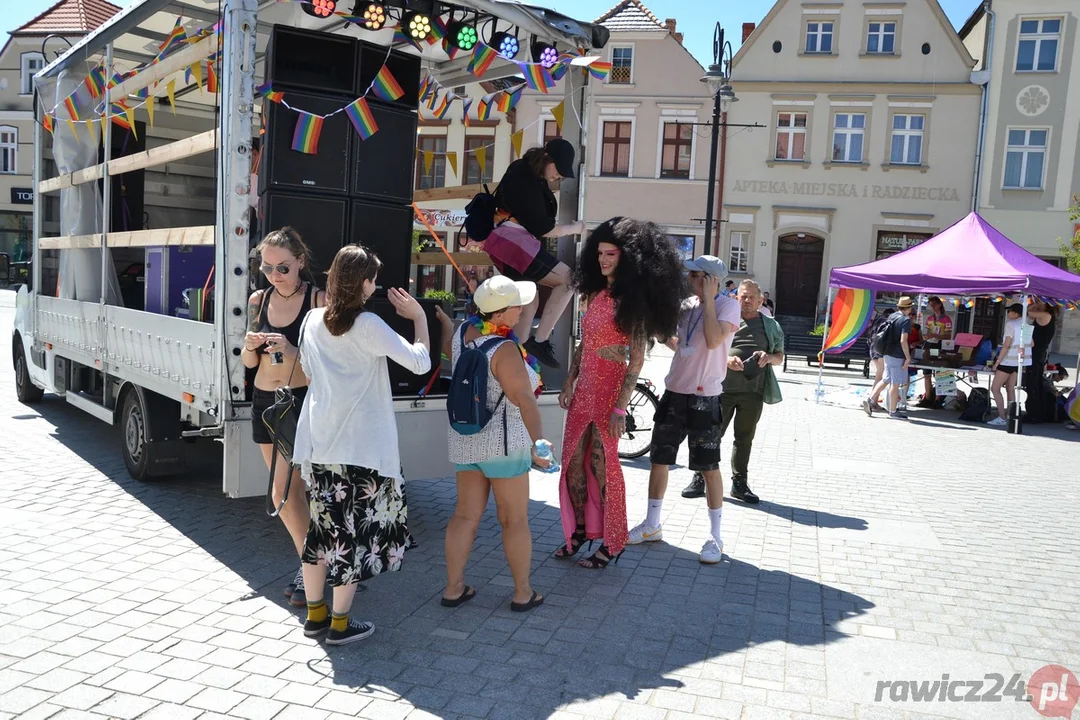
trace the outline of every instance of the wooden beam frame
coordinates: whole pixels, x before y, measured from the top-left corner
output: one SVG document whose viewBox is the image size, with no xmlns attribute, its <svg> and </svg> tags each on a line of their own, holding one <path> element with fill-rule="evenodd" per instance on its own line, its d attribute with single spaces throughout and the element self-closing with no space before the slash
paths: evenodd
<svg viewBox="0 0 1080 720">
<path fill-rule="evenodd" d="M 193 227 L 167 228 L 136 231 L 112 232 L 107 234 L 107 247 L 148 247 L 171 246 L 213 246 L 215 237 L 215 226 L 194 226 Z M 101 248 L 102 233 L 86 235 L 53 237 L 44 237 L 39 239 L 39 249 L 46 250 Z"/>
<path fill-rule="evenodd" d="M 485 191 L 482 184 L 453 186 L 424 190 L 415 190 L 413 194 L 413 203 L 455 199 L 470 199 L 477 194 Z M 493 194 L 497 187 L 498 183 L 487 183 L 490 190 Z"/>
<path fill-rule="evenodd" d="M 454 252 L 450 254 L 457 266 L 492 266 L 493 264 L 488 254 L 484 252 Z M 420 266 L 452 265 L 449 257 L 443 252 L 426 251 L 412 254 L 412 264 Z"/>
</svg>

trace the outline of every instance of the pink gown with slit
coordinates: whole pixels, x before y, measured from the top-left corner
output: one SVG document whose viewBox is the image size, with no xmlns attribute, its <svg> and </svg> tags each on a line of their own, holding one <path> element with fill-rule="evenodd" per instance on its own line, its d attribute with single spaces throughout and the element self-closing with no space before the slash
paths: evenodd
<svg viewBox="0 0 1080 720">
<path fill-rule="evenodd" d="M 622 551 L 628 538 L 625 486 L 618 454 L 618 439 L 609 433 L 609 422 L 627 372 L 626 364 L 605 359 L 598 354 L 599 349 L 611 346 L 627 346 L 631 340 L 616 326 L 613 300 L 606 289 L 591 299 L 582 322 L 582 351 L 577 383 L 567 417 L 562 448 L 563 464 L 560 480 L 560 509 L 564 534 L 569 549 L 570 538 L 579 525 L 584 525 L 587 539 L 603 538 L 613 557 Z M 591 460 L 592 450 L 587 447 L 584 456 L 584 486 L 570 487 L 568 474 L 571 459 L 585 437 L 590 424 L 595 425 L 603 442 L 605 477 L 596 477 Z"/>
</svg>

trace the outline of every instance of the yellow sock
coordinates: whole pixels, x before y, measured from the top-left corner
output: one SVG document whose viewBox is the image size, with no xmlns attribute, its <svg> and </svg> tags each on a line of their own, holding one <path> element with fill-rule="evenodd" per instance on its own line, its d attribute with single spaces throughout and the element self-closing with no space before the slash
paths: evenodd
<svg viewBox="0 0 1080 720">
<path fill-rule="evenodd" d="M 321 600 L 313 603 L 308 601 L 307 605 L 307 620 L 314 622 L 321 622 L 325 620 L 328 614 L 328 610 L 325 601 Z"/>
<path fill-rule="evenodd" d="M 342 632 L 346 630 L 348 622 L 348 614 L 344 614 L 340 615 L 334 612 L 331 616 L 331 622 L 330 629 L 338 632 Z"/>
</svg>

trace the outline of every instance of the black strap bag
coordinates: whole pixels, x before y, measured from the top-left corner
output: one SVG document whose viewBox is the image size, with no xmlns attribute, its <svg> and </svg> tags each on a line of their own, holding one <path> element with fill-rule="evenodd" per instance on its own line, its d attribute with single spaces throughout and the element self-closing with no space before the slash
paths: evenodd
<svg viewBox="0 0 1080 720">
<path fill-rule="evenodd" d="M 268 431 L 275 449 L 270 463 L 269 480 L 265 503 L 266 512 L 271 517 L 277 517 L 288 500 L 293 473 L 289 472 L 280 504 L 275 505 L 273 498 L 274 478 L 279 454 L 291 465 L 300 410 L 291 387 L 291 381 L 296 368 L 300 361 L 300 350 L 302 346 L 306 319 L 300 330 L 298 353 L 291 370 L 286 385 L 275 389 L 275 403 L 262 412 L 261 419 Z"/>
</svg>

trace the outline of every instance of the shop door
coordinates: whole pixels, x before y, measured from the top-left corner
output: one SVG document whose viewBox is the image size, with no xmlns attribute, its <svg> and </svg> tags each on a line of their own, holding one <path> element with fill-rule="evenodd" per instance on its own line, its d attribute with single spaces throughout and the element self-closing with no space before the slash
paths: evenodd
<svg viewBox="0 0 1080 720">
<path fill-rule="evenodd" d="M 775 299 L 778 314 L 791 316 L 814 317 L 819 294 L 824 250 L 824 240 L 801 233 L 797 235 L 782 236 L 779 240 Z"/>
</svg>

